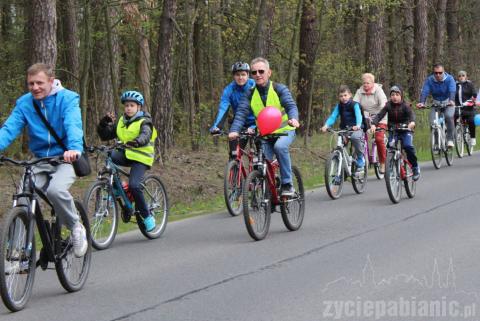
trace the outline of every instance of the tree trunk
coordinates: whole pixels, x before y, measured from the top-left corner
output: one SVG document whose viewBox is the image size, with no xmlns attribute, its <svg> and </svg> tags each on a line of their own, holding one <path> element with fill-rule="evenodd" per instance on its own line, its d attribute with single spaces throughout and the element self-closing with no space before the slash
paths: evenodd
<svg viewBox="0 0 480 321">
<path fill-rule="evenodd" d="M 173 60 L 172 56 L 173 52 L 174 26 L 177 7 L 177 0 L 164 0 L 162 14 L 160 18 L 159 41 L 159 45 L 156 60 L 156 70 L 154 86 L 154 96 L 152 106 L 152 115 L 154 124 L 158 131 L 158 147 L 160 151 L 160 157 L 165 156 L 167 151 L 173 144 L 173 117 L 172 94 L 172 68 Z"/>
<path fill-rule="evenodd" d="M 268 58 L 270 50 L 272 27 L 275 10 L 275 0 L 261 0 L 256 26 L 255 34 L 256 36 L 254 46 L 254 56 Z"/>
<path fill-rule="evenodd" d="M 57 42 L 56 31 L 57 27 L 56 8 L 56 0 L 32 0 L 31 4 L 32 8 L 31 16 L 32 18 L 31 29 L 31 51 L 32 55 L 31 59 L 31 63 L 42 62 L 50 65 L 55 68 L 57 60 Z"/>
<path fill-rule="evenodd" d="M 87 126 L 87 116 L 90 113 L 87 113 L 88 105 L 88 94 L 89 72 L 91 65 L 91 56 L 92 40 L 90 36 L 91 24 L 90 14 L 91 10 L 89 0 L 85 0 L 84 4 L 83 19 L 83 33 L 82 50 L 83 54 L 81 71 L 80 76 L 80 100 L 82 115 L 83 128 L 87 141 L 93 136 L 95 123 L 89 121 L 90 126 Z"/>
<path fill-rule="evenodd" d="M 69 86 L 72 90 L 79 91 L 79 76 L 80 72 L 79 59 L 79 42 L 76 7 L 76 1 L 72 0 L 67 0 L 60 3 L 59 7 L 62 19 L 63 39 L 66 48 L 65 61 L 65 66 L 69 69 L 65 79 L 69 84 Z"/>
<path fill-rule="evenodd" d="M 414 41 L 415 45 L 414 50 L 414 54 L 413 95 L 412 99 L 418 99 L 426 74 L 427 58 L 427 39 L 428 35 L 427 12 L 427 0 L 416 0 L 414 19 Z"/>
<path fill-rule="evenodd" d="M 447 70 L 453 70 L 457 71 L 459 67 L 463 65 L 463 55 L 457 49 L 461 47 L 459 41 L 459 27 L 458 20 L 459 0 L 449 0 L 447 3 L 447 9 L 446 13 L 447 21 L 447 26 L 446 24 L 448 44 L 447 49 L 447 62 L 446 64 Z"/>
<path fill-rule="evenodd" d="M 384 8 L 373 4 L 369 7 L 369 19 L 367 27 L 367 31 L 365 63 L 368 72 L 375 74 L 378 83 L 387 83 L 385 65 L 385 50 L 384 17 Z"/>
<path fill-rule="evenodd" d="M 297 8 L 295 18 L 293 34 L 291 44 L 290 51 L 288 68 L 287 73 L 287 86 L 291 89 L 293 85 L 293 69 L 295 57 L 296 48 L 298 45 L 299 23 L 300 24 L 302 13 L 303 0 L 299 0 L 297 6 Z"/>
<path fill-rule="evenodd" d="M 408 83 L 405 83 L 408 89 L 409 97 L 414 98 L 414 88 L 413 77 L 410 76 L 413 74 L 414 48 L 414 25 L 413 4 L 413 0 L 405 0 L 405 6 L 403 9 L 403 39 L 405 62 L 405 68 L 404 72 L 407 76 Z"/>
<path fill-rule="evenodd" d="M 433 59 L 435 63 L 443 63 L 444 55 L 444 45 L 446 25 L 445 12 L 446 12 L 447 0 L 438 0 L 437 4 L 436 13 L 435 36 L 435 40 L 434 42 L 435 46 L 434 51 L 434 55 Z"/>
<path fill-rule="evenodd" d="M 114 106 L 115 105 L 118 109 L 121 105 L 119 90 L 119 51 L 119 40 L 115 28 L 112 27 L 112 23 L 110 22 L 111 16 L 115 17 L 116 15 L 112 8 L 110 8 L 107 4 L 104 8 L 105 27 L 107 38 L 106 38 L 108 53 L 108 64 L 110 68 L 110 75 Z"/>
<path fill-rule="evenodd" d="M 191 142 L 191 147 L 193 151 L 198 150 L 197 109 L 198 110 L 195 99 L 194 69 L 195 68 L 194 61 L 194 57 L 193 38 L 195 21 L 196 21 L 197 12 L 195 8 L 195 0 L 187 0 L 185 7 L 186 22 L 185 25 L 186 29 L 185 36 L 186 57 L 185 55 L 186 62 L 185 66 L 186 88 L 184 88 L 184 99 L 188 112 L 188 125 Z"/>
<path fill-rule="evenodd" d="M 305 0 L 303 3 L 301 23 L 300 34 L 299 67 L 298 72 L 298 80 L 297 84 L 298 90 L 297 102 L 299 111 L 299 117 L 302 122 L 305 122 L 308 112 L 310 96 L 311 84 L 313 80 L 313 76 L 316 54 L 316 50 L 318 39 L 317 14 L 316 1 L 312 0 Z"/>
</svg>

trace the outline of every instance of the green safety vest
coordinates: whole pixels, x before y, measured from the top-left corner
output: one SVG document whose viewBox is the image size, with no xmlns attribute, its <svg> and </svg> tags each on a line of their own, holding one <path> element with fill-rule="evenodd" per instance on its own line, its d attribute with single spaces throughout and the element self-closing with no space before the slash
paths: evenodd
<svg viewBox="0 0 480 321">
<path fill-rule="evenodd" d="M 147 145 L 140 147 L 134 148 L 132 147 L 125 150 L 125 155 L 127 159 L 140 162 L 151 167 L 154 161 L 154 143 L 157 136 L 157 132 L 155 128 L 153 128 L 152 135 L 150 141 Z M 124 117 L 121 117 L 118 123 L 116 130 L 117 137 L 123 142 L 125 143 L 133 140 L 139 136 L 142 122 L 146 119 L 137 120 L 132 123 L 127 127 L 124 123 Z"/>
<path fill-rule="evenodd" d="M 266 104 L 264 104 L 260 95 L 257 88 L 254 89 L 253 95 L 251 101 L 251 108 L 256 119 L 259 113 L 267 106 L 271 106 L 279 109 L 282 115 L 282 122 L 279 128 L 273 133 L 281 133 L 292 130 L 296 129 L 288 124 L 288 116 L 284 109 L 281 105 L 280 100 L 277 94 L 273 88 L 273 83 L 274 82 L 270 81 L 266 102 Z M 258 122 L 257 125 L 258 128 Z"/>
</svg>

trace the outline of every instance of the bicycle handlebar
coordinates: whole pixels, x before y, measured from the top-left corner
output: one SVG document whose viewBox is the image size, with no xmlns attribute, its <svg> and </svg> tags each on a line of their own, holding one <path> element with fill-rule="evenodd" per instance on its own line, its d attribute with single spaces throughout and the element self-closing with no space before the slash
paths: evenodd
<svg viewBox="0 0 480 321">
<path fill-rule="evenodd" d="M 0 158 L 0 164 L 4 163 L 2 162 L 7 162 L 12 164 L 18 166 L 26 167 L 35 165 L 41 163 L 48 163 L 55 166 L 60 164 L 67 163 L 69 163 L 63 160 L 63 156 L 44 157 L 36 159 L 30 160 L 17 160 L 1 155 Z"/>
</svg>

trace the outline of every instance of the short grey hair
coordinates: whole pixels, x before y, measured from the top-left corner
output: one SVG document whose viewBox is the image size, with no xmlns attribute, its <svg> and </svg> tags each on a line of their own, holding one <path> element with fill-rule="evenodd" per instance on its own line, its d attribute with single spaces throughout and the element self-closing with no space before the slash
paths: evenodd
<svg viewBox="0 0 480 321">
<path fill-rule="evenodd" d="M 257 57 L 255 58 L 251 61 L 250 66 L 251 66 L 257 63 L 261 62 L 265 64 L 268 70 L 269 68 L 270 70 L 270 66 L 268 60 L 262 57 Z"/>
<path fill-rule="evenodd" d="M 371 73 L 363 73 L 361 79 L 362 77 L 362 81 L 368 80 L 372 82 L 373 83 L 375 83 L 375 78 L 373 74 Z"/>
</svg>

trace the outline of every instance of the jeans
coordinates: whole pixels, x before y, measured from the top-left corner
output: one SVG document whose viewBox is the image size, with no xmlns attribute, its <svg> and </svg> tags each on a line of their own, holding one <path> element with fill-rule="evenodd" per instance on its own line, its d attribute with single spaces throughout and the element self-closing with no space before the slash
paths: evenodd
<svg viewBox="0 0 480 321">
<path fill-rule="evenodd" d="M 351 142 L 353 147 L 354 147 L 354 154 L 356 159 L 358 159 L 364 156 L 363 154 L 364 152 L 364 134 L 363 130 L 359 130 L 353 131 L 350 137 Z"/>
<path fill-rule="evenodd" d="M 455 127 L 454 120 L 455 107 L 453 106 L 449 106 L 445 108 L 443 113 L 445 118 L 446 125 L 447 131 L 447 136 L 446 134 L 447 141 L 449 140 L 453 140 L 454 136 L 454 131 Z M 434 120 L 435 120 L 435 109 L 431 109 L 429 117 L 430 123 L 430 125 L 432 125 Z M 439 111 L 439 118 L 441 114 Z"/>
<path fill-rule="evenodd" d="M 112 154 L 112 160 L 116 165 L 131 167 L 129 179 L 129 189 L 133 196 L 135 203 L 135 208 L 140 214 L 144 218 L 148 217 L 150 213 L 143 194 L 142 188 L 142 184 L 144 177 L 145 172 L 150 168 L 149 166 L 136 161 L 128 160 L 125 155 L 125 151 L 124 150 L 120 151 L 114 151 Z"/>
<path fill-rule="evenodd" d="M 288 136 L 280 136 L 279 138 L 268 140 L 264 140 L 262 144 L 265 156 L 269 161 L 273 160 L 273 154 L 275 154 L 280 166 L 281 184 L 292 184 L 292 177 L 291 160 L 289 151 L 289 147 L 291 143 L 295 140 L 296 135 L 294 130 L 290 131 L 287 131 Z"/>
<path fill-rule="evenodd" d="M 413 145 L 413 133 L 411 132 L 401 132 L 396 134 L 397 139 L 401 140 L 402 146 L 406 153 L 408 161 L 410 162 L 413 168 L 418 167 L 418 164 L 415 149 Z M 392 136 L 390 136 L 388 141 L 391 142 L 392 138 Z"/>
</svg>

